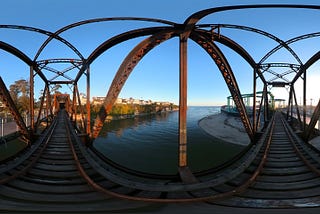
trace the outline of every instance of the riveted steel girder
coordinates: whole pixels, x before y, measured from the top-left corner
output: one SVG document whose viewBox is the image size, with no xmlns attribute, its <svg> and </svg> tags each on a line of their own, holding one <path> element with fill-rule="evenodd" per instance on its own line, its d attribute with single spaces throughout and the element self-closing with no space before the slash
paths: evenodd
<svg viewBox="0 0 320 214">
<path fill-rule="evenodd" d="M 210 26 L 211 27 L 220 29 L 221 28 L 230 28 L 248 31 L 256 33 L 267 37 L 279 43 L 280 48 L 283 47 L 289 51 L 290 53 L 296 60 L 299 64 L 302 64 L 302 62 L 299 57 L 292 48 L 289 47 L 287 43 L 274 35 L 270 33 L 259 29 L 246 26 L 237 25 L 227 24 L 206 24 L 204 25 L 197 25 L 197 27 L 206 27 Z M 271 52 L 270 55 L 263 57 L 259 63 L 260 64 L 264 62 L 264 61 L 273 54 Z"/>
<path fill-rule="evenodd" d="M 75 79 L 75 82 L 78 82 L 82 75 L 91 63 L 107 50 L 121 43 L 130 39 L 131 39 L 144 36 L 151 35 L 164 30 L 169 30 L 174 28 L 170 27 L 152 27 L 150 28 L 145 28 L 129 31 L 111 38 L 104 42 L 95 49 L 90 55 L 87 59 L 84 65 L 80 70 Z"/>
<path fill-rule="evenodd" d="M 23 119 L 18 110 L 11 97 L 9 92 L 6 87 L 6 86 L 1 77 L 0 78 L 0 98 L 5 105 L 9 110 L 15 121 L 20 130 L 21 134 L 25 139 L 28 142 L 30 142 L 31 138 L 31 136 Z"/>
<path fill-rule="evenodd" d="M 84 58 L 78 49 L 73 46 L 73 45 L 63 38 L 49 31 L 43 30 L 43 29 L 26 26 L 16 25 L 0 25 L 0 28 L 16 29 L 21 30 L 30 31 L 40 33 L 48 36 L 54 38 L 63 43 L 71 49 L 83 60 L 84 60 Z"/>
<path fill-rule="evenodd" d="M 251 141 L 253 141 L 254 137 L 253 129 L 251 124 L 244 104 L 241 95 L 240 90 L 236 81 L 236 79 L 229 64 L 227 60 L 221 51 L 211 40 L 212 39 L 205 36 L 206 35 L 201 35 L 196 33 L 192 33 L 191 38 L 197 42 L 202 48 L 204 48 L 214 61 L 218 67 L 227 85 L 232 96 L 241 118 L 242 122 Z"/>
<path fill-rule="evenodd" d="M 320 51 L 319 51 L 311 57 L 305 64 L 301 66 L 295 77 L 293 78 L 292 83 L 294 84 L 299 78 L 300 77 L 303 75 L 308 68 L 320 59 Z"/>
<path fill-rule="evenodd" d="M 150 18 L 130 17 L 106 17 L 108 18 L 104 18 L 90 19 L 86 20 L 70 24 L 70 25 L 65 26 L 62 28 L 58 30 L 47 39 L 41 46 L 35 56 L 34 60 L 36 60 L 39 56 L 48 43 L 53 39 L 55 35 L 58 35 L 70 29 L 83 25 L 87 24 L 100 22 L 115 21 L 138 21 L 149 22 L 160 23 L 173 26 L 177 24 L 176 23 L 165 20 L 159 19 Z"/>
<path fill-rule="evenodd" d="M 153 48 L 164 41 L 165 41 L 174 36 L 174 32 L 171 28 L 171 30 L 166 30 L 155 34 L 144 40 L 135 47 L 128 55 L 124 60 L 117 72 L 110 87 L 105 99 L 102 107 L 99 112 L 94 124 L 92 131 L 92 137 L 97 138 L 101 130 L 106 117 L 108 113 L 111 109 L 119 94 L 126 81 L 134 68 L 143 57 Z"/>
<path fill-rule="evenodd" d="M 304 134 L 304 138 L 307 142 L 309 140 L 310 136 L 314 129 L 320 117 L 320 98 L 318 102 L 318 103 L 313 113 L 310 121 L 307 128 L 305 129 Z"/>
</svg>

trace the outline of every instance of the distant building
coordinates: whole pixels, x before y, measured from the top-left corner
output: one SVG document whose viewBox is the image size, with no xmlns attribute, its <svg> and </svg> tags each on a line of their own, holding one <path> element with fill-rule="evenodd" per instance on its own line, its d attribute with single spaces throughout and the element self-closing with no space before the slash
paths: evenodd
<svg viewBox="0 0 320 214">
<path fill-rule="evenodd" d="M 103 104 L 103 103 L 105 99 L 105 97 L 93 97 L 92 100 L 91 104 L 92 103 L 94 105 L 99 105 Z"/>
<path fill-rule="evenodd" d="M 82 105 L 86 104 L 87 100 L 87 98 L 86 94 L 82 93 L 80 93 L 80 99 L 81 105 Z"/>
<path fill-rule="evenodd" d="M 149 100 L 135 99 L 131 97 L 132 98 L 117 98 L 115 102 L 115 104 L 139 105 L 150 105 L 155 103 L 156 105 L 167 106 L 173 105 L 173 103 L 167 102 L 154 102 L 151 100 Z M 105 97 L 93 97 L 92 102 L 93 105 L 100 105 L 104 103 Z"/>
</svg>

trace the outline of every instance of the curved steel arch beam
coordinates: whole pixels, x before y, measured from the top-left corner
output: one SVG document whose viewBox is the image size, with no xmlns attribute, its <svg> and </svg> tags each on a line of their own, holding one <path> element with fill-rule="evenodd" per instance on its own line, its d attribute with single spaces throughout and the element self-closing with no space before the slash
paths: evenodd
<svg viewBox="0 0 320 214">
<path fill-rule="evenodd" d="M 210 31 L 197 29 L 193 31 L 200 34 L 205 34 L 208 38 L 213 36 L 214 37 L 214 41 L 216 41 L 230 48 L 240 55 L 245 61 L 247 61 L 252 68 L 255 68 L 256 64 L 256 63 L 249 53 L 241 46 L 233 40 L 230 38 L 220 34 L 221 35 L 219 35 L 215 33 L 212 35 Z"/>
<path fill-rule="evenodd" d="M 316 62 L 319 60 L 320 60 L 320 51 L 319 51 L 311 57 L 302 67 L 296 75 L 292 81 L 292 84 L 294 84 L 303 73 Z"/>
<path fill-rule="evenodd" d="M 46 41 L 42 44 L 35 56 L 34 60 L 36 60 L 39 56 L 48 43 L 54 38 L 53 35 L 58 35 L 62 33 L 63 32 L 76 27 L 87 24 L 100 22 L 115 21 L 139 21 L 152 22 L 165 24 L 173 26 L 177 25 L 176 24 L 176 23 L 165 20 L 159 19 L 146 18 L 132 17 L 115 17 L 111 18 L 104 18 L 90 19 L 74 23 L 71 24 L 63 27 L 55 32 L 52 36 L 48 37 Z"/>
<path fill-rule="evenodd" d="M 211 8 L 196 12 L 187 18 L 184 23 L 189 26 L 187 27 L 189 28 L 193 28 L 196 23 L 208 15 L 215 13 L 234 10 L 250 9 L 269 8 L 286 8 L 307 9 L 311 9 L 320 10 L 320 6 L 316 5 L 301 5 L 271 4 L 264 4 L 262 5 L 247 5 L 227 6 L 221 7 Z"/>
<path fill-rule="evenodd" d="M 172 29 L 168 29 L 155 34 L 145 39 L 141 42 L 129 53 L 120 66 L 117 72 L 109 89 L 103 104 L 96 119 L 93 128 L 92 138 L 97 138 L 101 130 L 107 114 L 111 109 L 121 90 L 129 76 L 134 68 L 145 55 L 156 46 L 165 41 L 173 37 L 177 34 L 176 30 Z"/>
<path fill-rule="evenodd" d="M 30 58 L 21 51 L 18 49 L 14 47 L 9 44 L 2 41 L 0 41 L 0 49 L 1 49 L 17 57 L 27 64 L 27 65 L 31 66 L 35 69 L 37 73 L 44 82 L 47 83 L 47 79 L 46 78 L 43 74 L 37 67 L 38 66 L 34 66 L 35 64 Z"/>
<path fill-rule="evenodd" d="M 211 41 L 211 37 L 208 37 L 207 34 L 204 34 L 192 32 L 190 38 L 192 39 L 198 44 L 209 54 L 216 64 L 220 71 L 227 85 L 235 103 L 237 107 L 240 117 L 248 135 L 252 142 L 254 139 L 254 135 L 253 128 L 250 121 L 244 104 L 242 98 L 240 90 L 237 83 L 236 79 L 228 62 L 226 58 L 220 49 Z"/>
<path fill-rule="evenodd" d="M 286 41 L 285 43 L 288 45 L 295 42 L 306 39 L 311 38 L 317 37 L 320 36 L 320 32 L 315 32 L 317 33 L 312 33 L 299 36 Z M 271 50 L 261 59 L 259 63 L 261 64 L 262 63 L 273 54 L 277 51 L 283 47 L 281 44 L 277 46 Z"/>
<path fill-rule="evenodd" d="M 250 66 L 254 69 L 256 69 L 257 65 L 257 64 L 248 52 L 241 46 L 237 43 L 231 39 L 225 36 L 220 34 L 220 35 L 215 33 L 214 35 L 213 33 L 214 39 L 214 41 L 216 41 L 230 48 L 240 55 L 243 59 L 247 61 Z M 196 30 L 193 31 L 204 35 L 208 38 L 211 36 L 212 38 L 212 35 L 210 31 L 196 29 Z M 267 82 L 262 74 L 258 68 L 257 72 L 258 76 L 259 76 L 263 83 L 265 83 Z"/>
<path fill-rule="evenodd" d="M 0 25 L 0 28 L 15 29 L 19 30 L 23 30 L 40 33 L 56 39 L 66 45 L 71 49 L 78 55 L 80 59 L 84 61 L 85 60 L 81 53 L 70 43 L 66 40 L 52 32 L 44 30 L 43 29 L 26 26 L 14 25 Z"/>
<path fill-rule="evenodd" d="M 279 43 L 279 46 L 282 47 L 286 48 L 290 53 L 297 61 L 301 66 L 302 62 L 298 55 L 297 55 L 293 49 L 289 47 L 287 43 L 276 36 L 272 34 L 265 31 L 259 29 L 246 26 L 237 25 L 227 24 L 220 24 L 212 25 L 206 24 L 204 25 L 197 25 L 197 27 L 207 27 L 211 26 L 227 28 L 244 30 L 247 31 L 257 33 L 261 35 L 265 36 Z M 260 61 L 259 64 L 260 64 L 264 61 Z"/>
<path fill-rule="evenodd" d="M 312 133 L 319 118 L 320 112 L 320 99 L 312 115 L 310 120 L 309 125 L 304 131 L 304 137 L 306 141 L 308 141 L 310 137 L 311 133 Z M 297 78 L 293 80 L 295 81 L 294 82 L 299 78 L 297 77 L 301 76 L 304 72 L 307 72 L 307 69 L 320 59 L 320 51 L 319 51 L 311 57 L 305 64 L 302 69 L 300 69 L 299 73 L 301 74 L 298 76 L 298 73 L 296 76 Z"/>
<path fill-rule="evenodd" d="M 187 18 L 184 23 L 185 29 L 184 35 L 183 35 L 185 39 L 189 37 L 191 33 L 191 32 L 195 27 L 198 22 L 203 18 L 211 14 L 217 13 L 220 12 L 236 10 L 250 9 L 269 8 L 280 8 L 305 9 L 309 9 L 320 10 L 320 6 L 314 5 L 295 5 L 275 4 L 267 4 L 263 5 L 247 5 L 227 6 L 221 7 L 211 8 L 196 12 Z"/>
<path fill-rule="evenodd" d="M 163 37 L 163 32 L 159 33 L 146 39 L 133 49 L 123 62 L 120 67 L 110 87 L 102 108 L 101 108 L 97 118 L 96 119 L 94 124 L 92 137 L 96 138 L 99 134 L 103 125 L 103 123 L 107 115 L 108 111 L 110 111 L 124 84 L 127 79 L 135 66 L 142 58 L 149 51 L 158 44 L 171 38 L 174 36 L 174 32 L 173 28 L 168 30 L 164 30 L 167 32 L 166 38 Z M 228 63 L 222 53 L 213 43 L 206 45 L 206 42 L 199 42 L 200 36 L 195 36 L 196 38 L 192 35 L 192 39 L 196 41 L 199 45 L 205 49 L 214 60 L 222 73 L 224 78 L 231 93 L 239 110 L 242 119 L 245 127 L 250 138 L 253 139 L 253 134 L 252 127 L 249 120 L 245 110 L 244 104 L 242 100 L 241 95 L 234 76 Z M 202 36 L 201 41 L 208 40 L 208 33 L 206 36 Z M 155 40 L 156 35 L 164 38 Z M 208 47 L 210 46 L 214 46 L 214 49 Z M 250 63 L 254 64 L 253 59 Z M 155 44 L 151 42 L 157 41 Z"/>
<path fill-rule="evenodd" d="M 307 69 L 317 61 L 320 60 L 320 51 L 319 51 L 311 57 L 304 65 L 305 69 Z"/>
<path fill-rule="evenodd" d="M 2 41 L 0 41 L 0 49 L 2 49 L 12 54 L 20 59 L 28 65 L 30 66 L 33 65 L 33 61 L 26 55 L 23 52 L 7 43 L 6 43 Z"/>
<path fill-rule="evenodd" d="M 18 110 L 18 109 L 11 96 L 5 84 L 0 75 L 0 99 L 9 110 L 15 121 L 17 125 L 20 129 L 22 135 L 28 142 L 29 143 L 31 139 L 31 136 L 25 123 L 21 115 Z"/>
<path fill-rule="evenodd" d="M 86 69 L 88 65 L 89 65 L 102 54 L 109 49 L 127 40 L 143 36 L 151 35 L 165 30 L 173 30 L 173 28 L 171 27 L 151 27 L 149 28 L 145 28 L 129 31 L 111 38 L 104 42 L 95 49 L 86 60 L 86 66 L 83 66 L 81 70 L 79 72 L 75 79 L 76 83 L 80 78 Z"/>
</svg>

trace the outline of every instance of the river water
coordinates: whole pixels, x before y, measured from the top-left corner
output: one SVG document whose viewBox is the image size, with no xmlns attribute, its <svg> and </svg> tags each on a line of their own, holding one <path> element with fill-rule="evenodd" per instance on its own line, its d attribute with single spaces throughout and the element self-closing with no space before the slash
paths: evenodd
<svg viewBox="0 0 320 214">
<path fill-rule="evenodd" d="M 178 156 L 178 111 L 129 119 L 112 121 L 105 124 L 101 133 L 94 143 L 95 148 L 104 155 L 113 161 L 117 163 L 132 169 L 144 172 L 160 174 L 177 174 Z M 211 168 L 219 165 L 239 153 L 245 147 L 224 142 L 205 133 L 198 125 L 198 121 L 204 117 L 210 115 L 220 113 L 220 107 L 204 107 L 188 107 L 187 116 L 187 145 L 188 165 L 191 170 L 195 172 Z"/>
</svg>

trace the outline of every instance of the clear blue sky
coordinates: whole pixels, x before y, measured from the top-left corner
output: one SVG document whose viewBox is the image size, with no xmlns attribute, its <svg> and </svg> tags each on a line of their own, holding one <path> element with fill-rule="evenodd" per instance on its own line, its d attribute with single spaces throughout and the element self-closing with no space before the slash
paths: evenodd
<svg viewBox="0 0 320 214">
<path fill-rule="evenodd" d="M 270 3 L 319 4 L 317 0 L 274 1 L 256 0 L 230 0 L 218 1 L 196 0 L 163 0 L 159 1 L 141 0 L 92 0 L 88 1 L 80 0 L 7 0 L 1 2 L 0 24 L 24 25 L 41 28 L 53 32 L 66 25 L 86 19 L 106 17 L 117 17 L 128 16 L 165 19 L 173 22 L 182 23 L 191 14 L 203 9 L 220 6 L 244 4 L 259 4 Z M 133 71 L 119 97 L 127 98 L 131 97 L 178 103 L 179 63 L 178 59 L 179 55 L 178 41 L 176 38 L 163 43 L 148 54 Z M 256 10 L 225 12 L 210 16 L 204 19 L 201 23 L 220 23 L 246 25 L 268 31 L 285 40 L 306 33 L 319 32 L 320 11 L 302 10 L 282 10 L 258 9 Z M 190 40 L 189 44 L 188 85 L 188 105 L 220 105 L 226 103 L 226 98 L 230 94 L 218 70 L 215 65 L 203 51 Z M 60 35 L 71 42 L 86 58 L 101 43 L 111 37 L 128 30 L 154 25 L 143 23 L 121 21 L 86 25 L 66 32 Z M 130 50 L 144 38 L 140 38 L 126 42 L 111 49 L 96 60 L 91 67 L 91 96 L 105 96 L 113 78 L 120 64 Z M 277 44 L 269 39 L 250 33 L 237 30 L 222 29 L 221 33 L 231 38 L 246 48 L 255 60 L 259 60 L 263 55 Z M 35 33 L 4 29 L 0 29 L 0 40 L 8 43 L 16 47 L 32 58 L 46 37 Z M 0 74 L 8 86 L 20 78 L 27 78 L 29 74 L 29 68 L 16 58 L 0 49 Z M 230 49 L 220 45 L 228 59 L 235 74 L 242 93 L 252 93 L 252 70 L 249 65 Z M 52 42 L 38 59 L 59 58 L 77 58 L 69 49 L 57 42 Z M 320 49 L 320 38 L 314 38 L 301 43 L 292 45 L 304 62 Z M 319 62 L 311 68 L 308 94 L 308 98 L 319 99 L 319 95 L 312 92 L 319 91 L 317 87 L 320 78 L 319 69 Z M 293 58 L 285 51 L 281 51 L 267 62 L 294 62 Z M 285 88 L 279 91 L 273 90 L 277 98 L 286 98 L 287 94 Z M 36 95 L 43 86 L 39 78 L 36 78 Z M 85 80 L 83 77 L 79 85 L 81 92 L 85 92 Z M 61 92 L 72 93 L 66 86 Z M 75 76 L 71 72 L 69 76 Z"/>
</svg>

